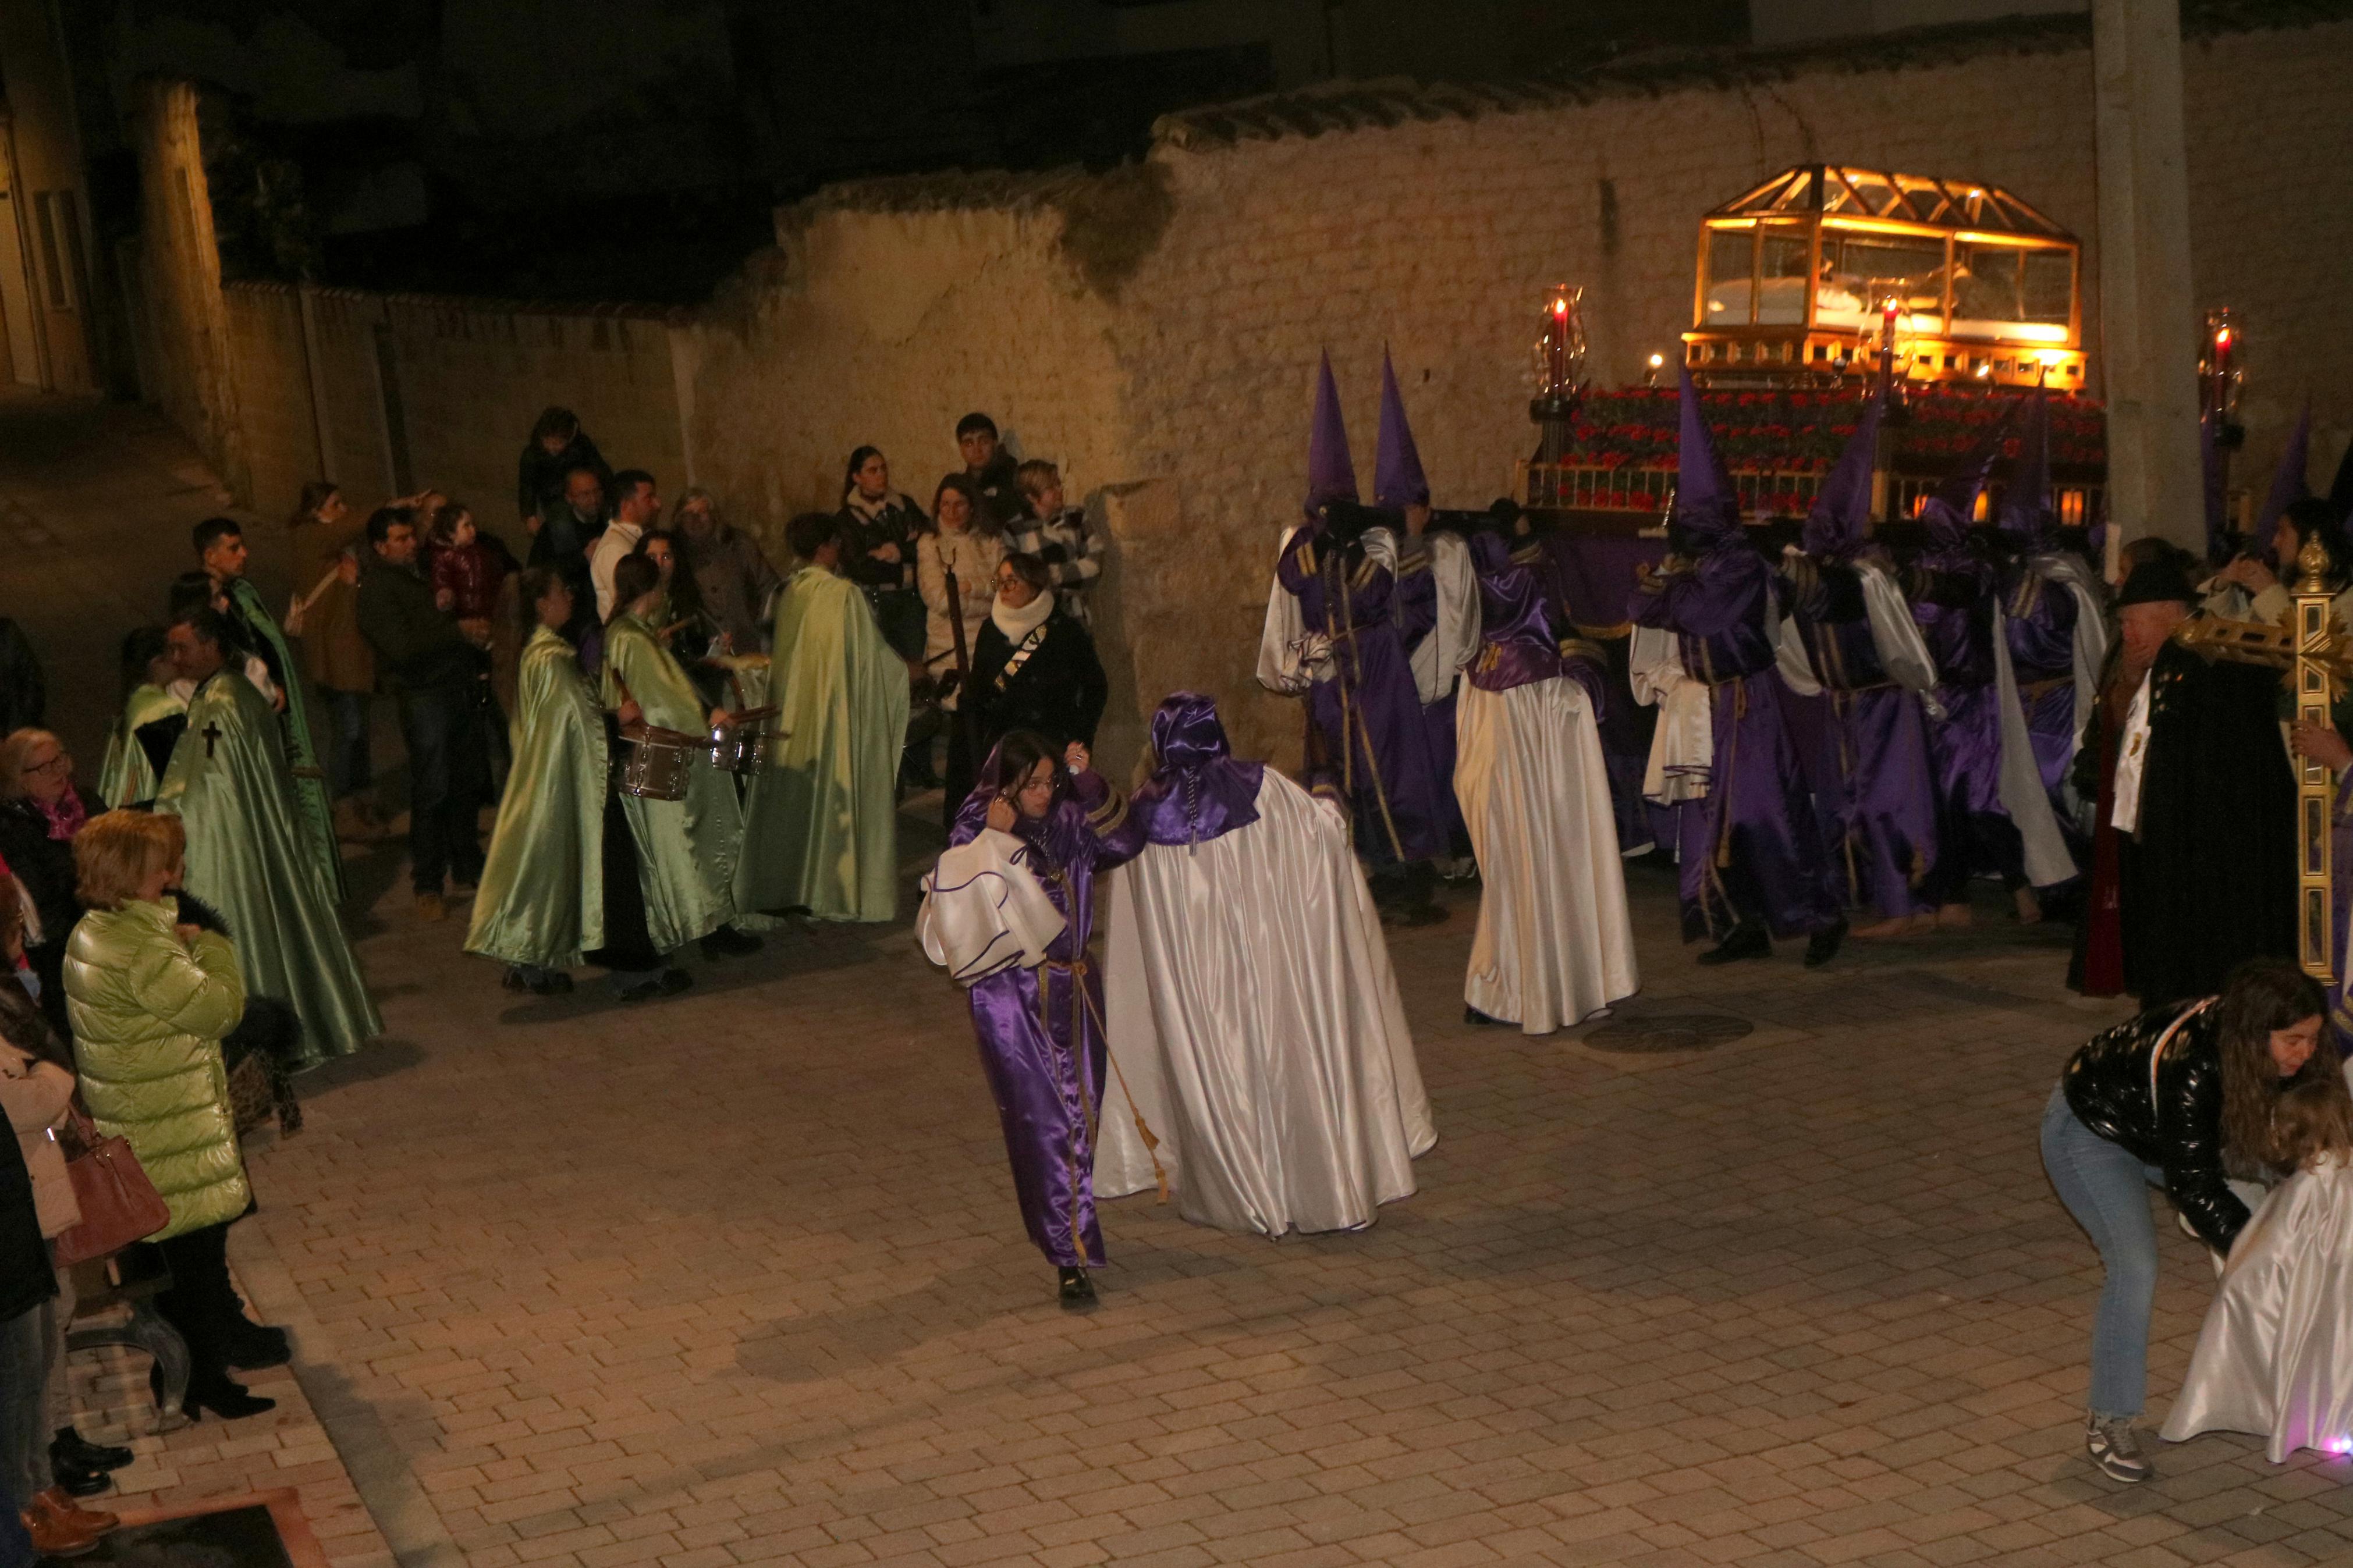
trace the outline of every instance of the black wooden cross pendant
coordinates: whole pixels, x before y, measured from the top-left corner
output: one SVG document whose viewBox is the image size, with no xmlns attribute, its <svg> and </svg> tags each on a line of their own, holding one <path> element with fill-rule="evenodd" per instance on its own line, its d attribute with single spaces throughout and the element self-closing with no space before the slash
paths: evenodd
<svg viewBox="0 0 2353 1568">
<path fill-rule="evenodd" d="M 216 744 L 221 733 L 216 722 L 209 722 L 201 733 L 205 741 L 207 759 L 211 760 L 215 754 Z"/>
</svg>

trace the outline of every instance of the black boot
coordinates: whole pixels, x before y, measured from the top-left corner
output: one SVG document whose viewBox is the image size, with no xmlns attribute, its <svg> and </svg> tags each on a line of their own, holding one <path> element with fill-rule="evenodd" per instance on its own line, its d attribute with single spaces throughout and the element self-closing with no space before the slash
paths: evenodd
<svg viewBox="0 0 2353 1568">
<path fill-rule="evenodd" d="M 94 1444 L 82 1437 L 74 1426 L 69 1426 L 55 1431 L 50 1450 L 53 1462 L 69 1461 L 83 1468 L 109 1471 L 129 1467 L 136 1457 L 132 1449 L 117 1446 Z"/>
<path fill-rule="evenodd" d="M 1749 959 L 1770 956 L 1772 949 L 1770 938 L 1765 927 L 1759 921 L 1741 921 L 1717 947 L 1699 955 L 1697 961 L 1702 965 L 1720 965 Z"/>
<path fill-rule="evenodd" d="M 1086 1268 L 1064 1267 L 1059 1269 L 1059 1299 L 1063 1308 L 1075 1310 L 1093 1306 L 1099 1299 Z"/>
<path fill-rule="evenodd" d="M 1805 968 L 1813 969 L 1824 966 L 1837 954 L 1850 929 L 1849 922 L 1842 915 L 1831 925 L 1819 930 L 1810 936 L 1803 963 Z"/>
<path fill-rule="evenodd" d="M 229 1366 L 244 1370 L 260 1370 L 286 1364 L 290 1359 L 290 1340 L 282 1327 L 255 1325 L 242 1319 L 227 1326 L 226 1336 L 226 1361 Z"/>
</svg>

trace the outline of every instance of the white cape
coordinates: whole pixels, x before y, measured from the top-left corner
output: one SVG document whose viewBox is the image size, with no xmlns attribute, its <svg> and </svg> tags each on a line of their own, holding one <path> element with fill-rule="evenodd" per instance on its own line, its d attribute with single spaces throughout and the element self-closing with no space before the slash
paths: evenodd
<svg viewBox="0 0 2353 1568">
<path fill-rule="evenodd" d="M 2204 1321 L 2187 1378 L 2161 1430 L 2166 1440 L 2180 1441 L 2212 1428 L 2268 1435 L 2267 1457 L 2277 1464 L 2298 1447 L 2337 1454 L 2353 1447 L 2353 1170 L 2319 1169 L 2293 1175 L 2273 1190 L 2235 1240 L 2217 1293 Z"/>
<path fill-rule="evenodd" d="M 1109 876 L 1106 1022 L 1113 1068 L 1098 1127 L 1094 1191 L 1106 1199 L 1150 1188 L 1163 1169 L 1186 1219 L 1229 1230 L 1269 1235 L 1358 1228 L 1373 1223 L 1377 1206 L 1415 1192 L 1410 1161 L 1436 1142 L 1430 1108 L 1380 927 L 1344 821 L 1270 766 L 1258 794 L 1259 820 L 1194 847 L 1154 845 Z M 1157 1138 L 1157 1159 L 1136 1125 L 1139 1117 Z"/>
<path fill-rule="evenodd" d="M 1478 924 L 1465 982 L 1465 1002 L 1534 1036 L 1571 1026 L 1637 991 L 1639 981 L 1614 817 L 1596 721 L 1585 691 L 1575 680 L 1561 676 L 1493 692 L 1466 682 L 1458 699 L 1455 789 L 1483 877 Z"/>
<path fill-rule="evenodd" d="M 1034 968 L 1045 961 L 1051 942 L 1061 934 L 1067 923 L 1027 864 L 1029 847 L 1016 836 L 987 827 L 970 841 L 944 852 L 934 869 L 921 879 L 916 933 L 926 956 L 965 987 L 1009 967 Z"/>
<path fill-rule="evenodd" d="M 1481 603 L 1475 570 L 1463 540 L 1450 531 L 1427 536 L 1430 570 L 1436 591 L 1436 623 L 1409 652 L 1409 663 L 1422 706 L 1437 704 L 1456 690 L 1460 670 L 1477 654 L 1480 645 Z"/>
</svg>

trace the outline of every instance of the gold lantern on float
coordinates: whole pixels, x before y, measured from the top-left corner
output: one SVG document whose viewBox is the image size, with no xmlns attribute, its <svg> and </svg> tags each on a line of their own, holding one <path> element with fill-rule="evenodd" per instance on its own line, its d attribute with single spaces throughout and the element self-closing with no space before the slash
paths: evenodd
<svg viewBox="0 0 2353 1568">
<path fill-rule="evenodd" d="M 2332 837 L 2336 781 L 2333 772 L 2314 758 L 2297 758 L 2299 961 L 2306 973 L 2326 984 L 2334 982 Z M 2295 559 L 2299 574 L 2293 590 L 2295 638 L 2292 679 L 2297 721 L 2324 728 L 2330 724 L 2337 673 L 2343 661 L 2342 639 L 2332 616 L 2332 593 L 2325 577 L 2329 559 L 2317 539 L 2307 542 Z"/>
</svg>

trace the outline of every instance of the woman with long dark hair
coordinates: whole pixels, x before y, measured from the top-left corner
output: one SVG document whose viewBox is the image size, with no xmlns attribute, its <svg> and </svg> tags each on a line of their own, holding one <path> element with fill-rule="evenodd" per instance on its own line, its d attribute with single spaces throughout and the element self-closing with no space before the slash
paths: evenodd
<svg viewBox="0 0 2353 1568">
<path fill-rule="evenodd" d="M 863 590 L 886 640 L 903 659 L 923 658 L 927 621 L 923 600 L 914 588 L 919 539 L 932 529 L 931 521 L 911 497 L 891 487 L 889 465 L 880 448 L 860 445 L 849 456 L 839 517 L 844 529 L 841 573 Z"/>
<path fill-rule="evenodd" d="M 1105 1261 L 1093 1196 L 1094 1129 L 1102 1102 L 1106 1059 L 1101 982 L 1087 950 L 1092 929 L 1094 874 L 1133 858 L 1145 843 L 1142 824 L 1129 817 L 1125 798 L 1094 773 L 1084 745 L 1057 746 L 1031 731 L 1005 735 L 955 817 L 949 850 L 924 886 L 929 900 L 951 900 L 998 879 L 1023 881 L 1016 895 L 1043 900 L 1061 921 L 1037 949 L 969 983 L 969 1005 L 984 1068 L 1000 1115 L 1018 1198 L 1030 1238 L 1058 1271 L 1060 1298 L 1065 1307 L 1084 1307 L 1097 1300 L 1087 1272 Z M 923 930 L 927 951 L 961 976 L 975 969 L 958 951 L 954 914 L 928 909 Z M 999 908 L 1007 901 L 991 891 L 981 900 Z"/>
<path fill-rule="evenodd" d="M 2085 1445 L 2094 1463 L 2111 1479 L 2138 1483 L 2153 1474 L 2132 1427 L 2145 1403 L 2147 1340 L 2157 1275 L 2156 1238 L 2145 1188 L 2160 1184 L 2201 1240 L 2226 1256 L 2250 1215 L 2228 1179 L 2254 1177 L 2275 1165 L 2274 1111 L 2283 1089 L 2341 1070 L 2334 1053 L 2316 1049 L 2327 1000 L 2319 984 L 2285 960 L 2257 958 L 2234 970 L 2218 996 L 2153 1010 L 2095 1037 L 2072 1057 L 2045 1108 L 2040 1138 L 2044 1166 L 2063 1203 L 2097 1246 L 2106 1274 L 2094 1323 Z"/>
</svg>

